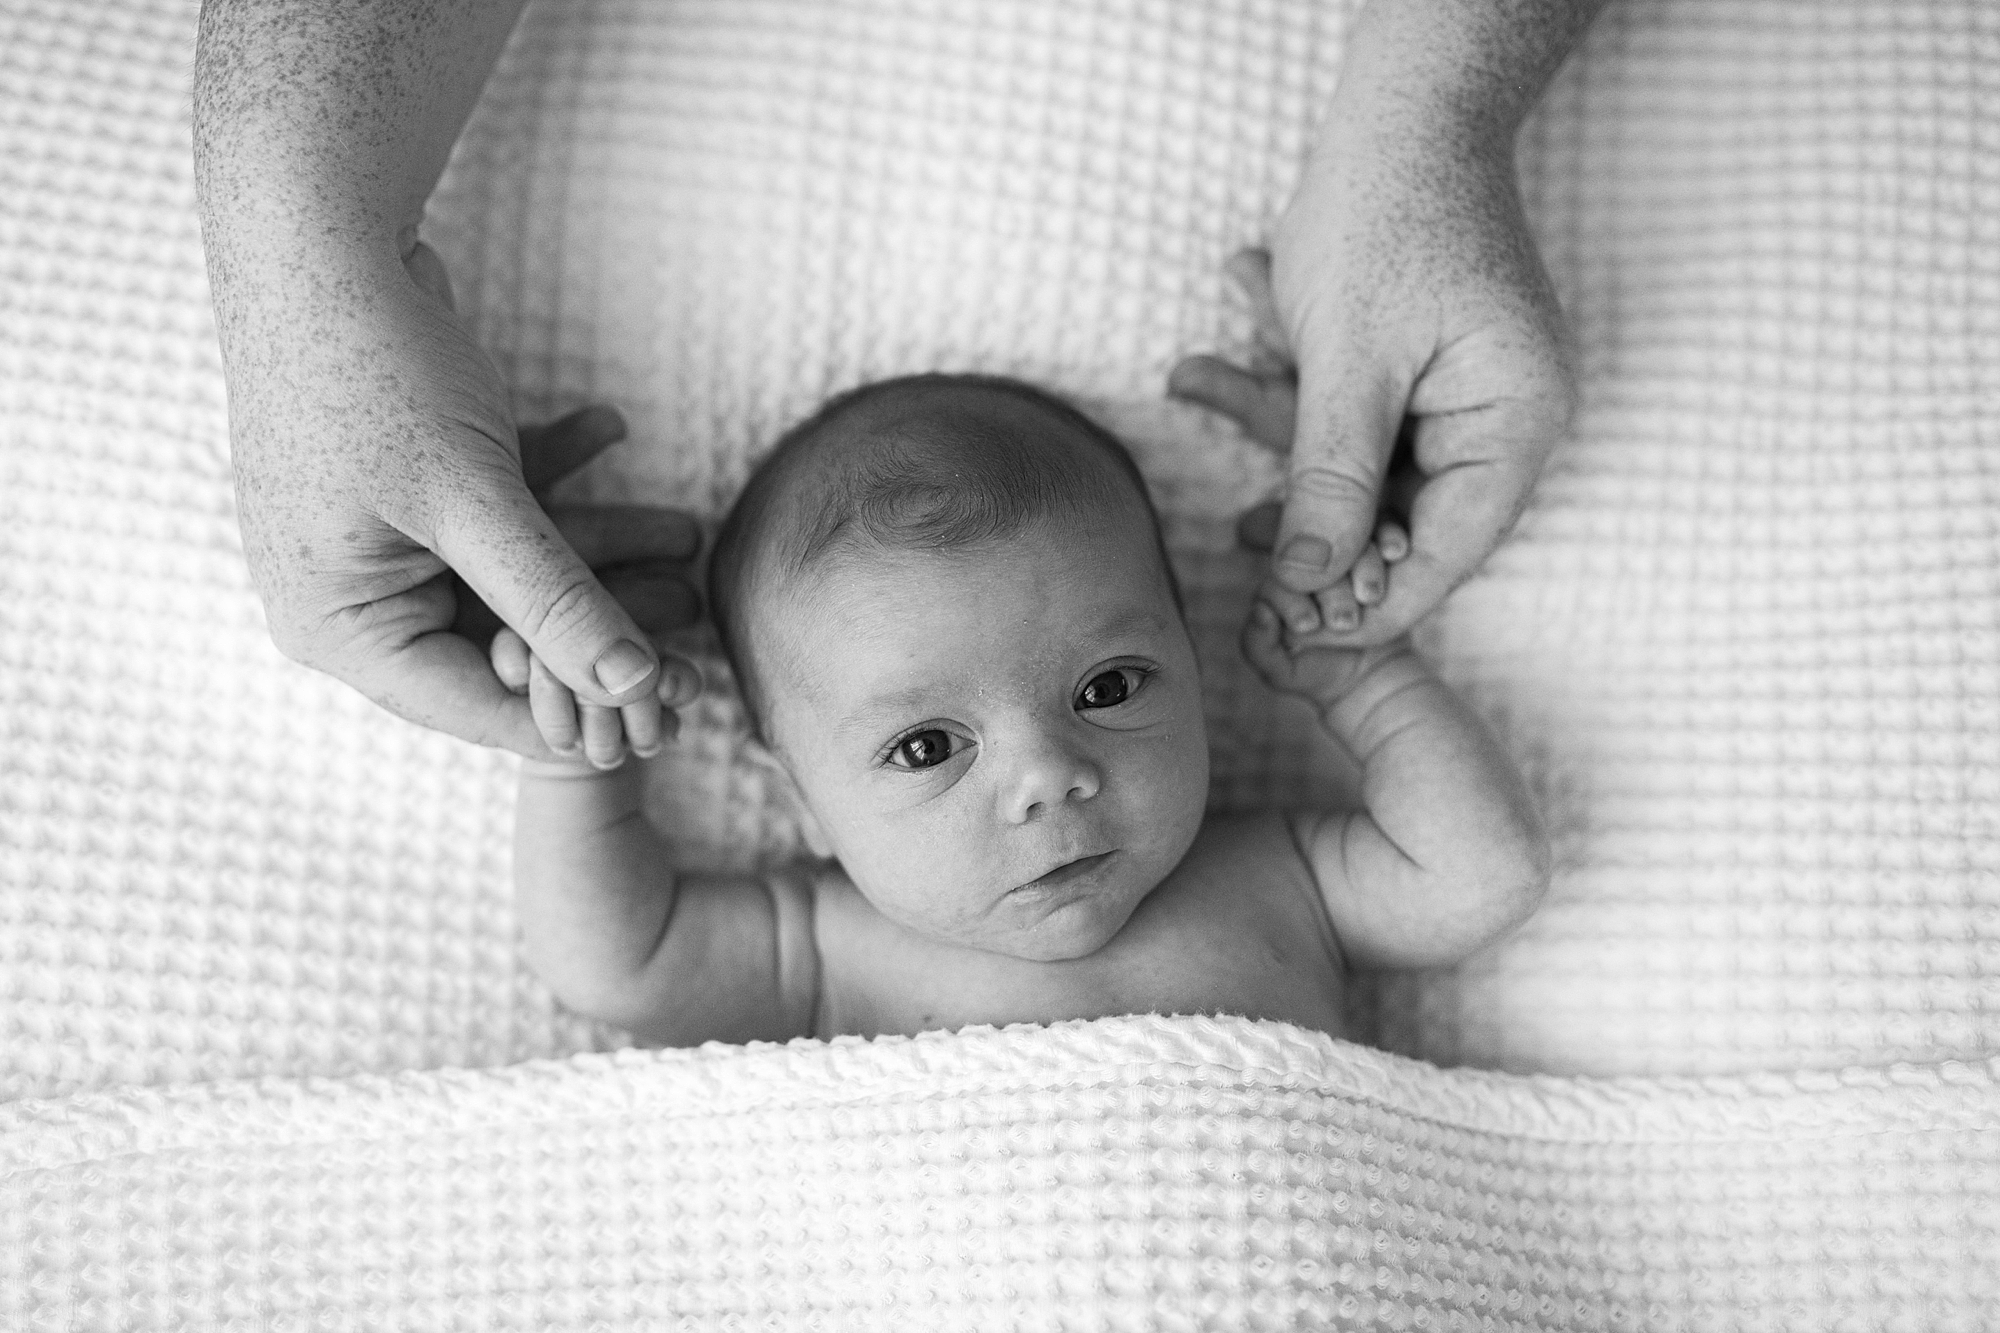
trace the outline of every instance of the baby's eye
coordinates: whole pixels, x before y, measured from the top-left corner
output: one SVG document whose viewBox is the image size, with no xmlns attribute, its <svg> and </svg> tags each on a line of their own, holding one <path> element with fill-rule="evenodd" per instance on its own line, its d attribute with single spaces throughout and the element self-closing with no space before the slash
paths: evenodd
<svg viewBox="0 0 2000 1333">
<path fill-rule="evenodd" d="M 942 729 L 929 728 L 912 733 L 896 743 L 888 757 L 888 762 L 895 766 L 915 770 L 931 768 L 945 761 L 954 753 L 952 734 Z"/>
<path fill-rule="evenodd" d="M 1076 706 L 1079 710 L 1108 708 L 1122 703 L 1138 692 L 1147 674 L 1133 667 L 1120 667 L 1103 671 L 1086 682 L 1078 694 Z"/>
</svg>

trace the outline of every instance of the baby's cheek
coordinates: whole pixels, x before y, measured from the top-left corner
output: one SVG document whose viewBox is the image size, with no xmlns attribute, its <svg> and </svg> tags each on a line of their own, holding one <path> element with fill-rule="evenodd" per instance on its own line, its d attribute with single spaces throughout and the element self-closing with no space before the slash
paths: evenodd
<svg viewBox="0 0 2000 1333">
<path fill-rule="evenodd" d="M 1162 856 L 1168 860 L 1161 873 L 1175 865 L 1193 840 L 1205 815 L 1209 783 L 1209 758 L 1205 723 L 1197 710 L 1191 717 L 1184 717 L 1167 739 L 1160 762 L 1156 766 L 1156 786 L 1148 803 L 1148 817 L 1153 821 Z"/>
<path fill-rule="evenodd" d="M 894 921 L 933 937 L 958 939 L 989 905 L 976 897 L 988 879 L 977 854 L 976 839 L 946 819 L 907 817 L 853 820 L 835 833 L 835 850 L 850 878 L 877 909 Z"/>
</svg>

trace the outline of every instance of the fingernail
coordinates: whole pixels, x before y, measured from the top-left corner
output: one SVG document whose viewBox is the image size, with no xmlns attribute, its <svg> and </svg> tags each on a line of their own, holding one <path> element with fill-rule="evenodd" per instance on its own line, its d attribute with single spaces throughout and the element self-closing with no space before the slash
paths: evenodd
<svg viewBox="0 0 2000 1333">
<path fill-rule="evenodd" d="M 657 743 L 644 747 L 634 747 L 631 753 L 643 759 L 649 759 L 657 756 L 663 749 L 662 744 Z"/>
<path fill-rule="evenodd" d="M 1349 609 L 1343 609 L 1334 613 L 1328 618 L 1327 628 L 1337 631 L 1345 631 L 1352 630 L 1358 624 L 1359 616 L 1357 612 Z"/>
<path fill-rule="evenodd" d="M 622 694 L 643 680 L 654 668 L 652 656 L 631 641 L 621 640 L 597 659 L 594 668 L 594 673 L 601 687 L 611 694 Z"/>
<path fill-rule="evenodd" d="M 1295 634 L 1301 634 L 1308 633 L 1319 627 L 1319 617 L 1309 608 L 1303 608 L 1296 612 L 1290 620 L 1290 627 Z"/>
<path fill-rule="evenodd" d="M 1296 536 L 1286 546 L 1281 558 L 1287 563 L 1311 572 L 1323 572 L 1329 565 L 1332 558 L 1332 549 L 1326 541 L 1313 536 Z"/>
<path fill-rule="evenodd" d="M 700 696 L 704 687 L 704 682 L 698 670 L 688 664 L 676 662 L 663 662 L 658 694 L 661 703 L 671 708 L 691 702 Z"/>
</svg>

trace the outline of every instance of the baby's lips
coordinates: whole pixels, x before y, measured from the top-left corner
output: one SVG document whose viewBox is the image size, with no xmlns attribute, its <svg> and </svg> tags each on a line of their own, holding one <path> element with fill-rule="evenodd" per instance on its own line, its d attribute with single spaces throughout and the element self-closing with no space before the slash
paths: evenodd
<svg viewBox="0 0 2000 1333">
<path fill-rule="evenodd" d="M 662 705 L 669 708 L 677 708 L 690 704 L 700 697 L 704 684 L 701 674 L 692 664 L 677 658 L 663 656 L 661 660 L 661 673 L 656 695 Z"/>
</svg>

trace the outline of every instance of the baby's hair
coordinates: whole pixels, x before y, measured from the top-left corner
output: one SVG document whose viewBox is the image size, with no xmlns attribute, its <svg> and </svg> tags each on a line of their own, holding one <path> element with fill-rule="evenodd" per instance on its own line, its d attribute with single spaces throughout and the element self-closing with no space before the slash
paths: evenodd
<svg viewBox="0 0 2000 1333">
<path fill-rule="evenodd" d="M 767 704 L 752 656 L 744 611 L 756 578 L 793 578 L 836 551 L 851 549 L 955 551 L 1010 537 L 1044 516 L 1087 518 L 1135 500 L 1144 508 L 1177 607 L 1182 599 L 1143 477 L 1123 442 L 1071 405 L 1027 382 L 990 375 L 927 373 L 870 383 L 840 394 L 784 434 L 753 474 L 722 525 L 711 557 L 708 581 L 709 609 L 745 701 L 753 733 L 766 740 Z M 1023 404 L 1061 429 L 1047 437 L 1027 435 L 975 399 L 983 391 Z M 854 456 L 834 463 L 827 454 L 846 445 Z"/>
</svg>

